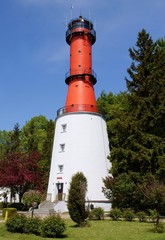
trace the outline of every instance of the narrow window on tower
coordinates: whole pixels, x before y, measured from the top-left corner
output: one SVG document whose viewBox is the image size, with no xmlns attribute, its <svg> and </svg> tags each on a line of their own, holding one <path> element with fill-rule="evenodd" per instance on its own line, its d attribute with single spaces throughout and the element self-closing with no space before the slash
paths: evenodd
<svg viewBox="0 0 165 240">
<path fill-rule="evenodd" d="M 63 165 L 58 165 L 59 173 L 62 173 L 63 171 Z"/>
<path fill-rule="evenodd" d="M 67 124 L 63 124 L 61 125 L 62 129 L 62 132 L 66 132 Z"/>
<path fill-rule="evenodd" d="M 65 148 L 65 144 L 60 144 L 60 151 L 63 152 L 64 152 Z"/>
</svg>

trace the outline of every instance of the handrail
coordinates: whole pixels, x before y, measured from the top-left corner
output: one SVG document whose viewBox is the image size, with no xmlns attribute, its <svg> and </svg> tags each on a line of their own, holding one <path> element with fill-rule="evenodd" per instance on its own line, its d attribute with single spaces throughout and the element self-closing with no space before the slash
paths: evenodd
<svg viewBox="0 0 165 240">
<path fill-rule="evenodd" d="M 97 107 L 96 105 L 84 104 L 71 104 L 73 105 L 65 106 L 57 110 L 57 117 L 58 117 L 71 112 L 93 112 L 98 113 Z"/>
<path fill-rule="evenodd" d="M 83 34 L 81 33 L 89 35 L 91 37 L 92 45 L 95 43 L 96 39 L 96 32 L 93 28 L 93 25 L 89 23 L 88 25 L 86 22 L 76 22 L 76 23 L 74 22 L 73 24 L 69 24 L 68 27 L 67 31 L 66 32 L 66 41 L 69 45 L 70 43 L 70 37 L 74 34 Z M 88 29 L 90 31 L 87 33 L 85 33 L 84 29 Z M 74 30 L 75 29 L 77 30 Z"/>
<path fill-rule="evenodd" d="M 93 69 L 89 70 L 90 69 L 81 69 L 81 70 L 77 68 L 78 69 L 72 69 L 72 70 L 67 72 L 65 75 L 65 79 L 66 79 L 73 75 L 79 75 L 83 74 L 92 75 L 96 80 L 97 76 Z M 70 73 L 71 72 L 73 73 Z"/>
<path fill-rule="evenodd" d="M 72 25 L 72 22 L 74 24 L 81 21 L 82 23 L 86 22 L 87 23 L 92 27 L 93 27 L 93 22 L 90 20 L 81 16 L 78 18 L 71 19 L 71 20 L 68 24 L 68 25 Z"/>
</svg>

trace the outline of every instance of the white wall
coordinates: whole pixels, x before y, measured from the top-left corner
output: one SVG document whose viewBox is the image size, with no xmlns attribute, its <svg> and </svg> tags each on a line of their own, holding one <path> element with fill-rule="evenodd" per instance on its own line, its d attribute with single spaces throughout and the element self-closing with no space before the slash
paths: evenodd
<svg viewBox="0 0 165 240">
<path fill-rule="evenodd" d="M 15 200 L 13 199 L 11 199 L 11 193 L 9 188 L 0 188 L 0 202 L 4 202 L 4 199 L 3 194 L 6 193 L 7 193 L 7 201 L 8 203 L 12 201 L 12 202 L 16 201 L 14 202 L 19 202 L 19 197 L 17 193 L 15 196 Z"/>
<path fill-rule="evenodd" d="M 68 195 L 69 184 L 73 175 L 79 171 L 83 172 L 84 175 L 87 179 L 88 185 L 88 189 L 87 198 L 92 201 L 102 201 L 107 200 L 102 192 L 103 183 L 102 178 L 108 175 L 108 171 L 110 168 L 110 163 L 107 157 L 109 154 L 109 145 L 107 133 L 106 124 L 104 120 L 100 115 L 91 113 L 70 113 L 59 117 L 56 122 L 55 137 L 54 141 L 52 159 L 50 175 L 48 189 L 48 195 L 51 196 L 51 201 L 55 200 L 57 194 L 57 190 L 56 183 L 60 182 L 64 184 L 64 189 L 63 191 L 66 195 L 66 200 Z M 62 173 L 60 173 L 58 165 L 63 165 L 63 169 Z M 61 151 L 60 144 L 65 144 L 64 151 Z M 66 130 L 64 133 L 63 130 L 62 125 L 66 125 Z"/>
</svg>

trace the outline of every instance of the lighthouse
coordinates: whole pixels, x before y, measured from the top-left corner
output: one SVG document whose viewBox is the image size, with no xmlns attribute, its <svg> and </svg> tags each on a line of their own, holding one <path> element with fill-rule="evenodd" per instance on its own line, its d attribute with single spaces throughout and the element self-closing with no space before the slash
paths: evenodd
<svg viewBox="0 0 165 240">
<path fill-rule="evenodd" d="M 70 68 L 65 77 L 65 82 L 68 86 L 65 106 L 59 109 L 57 113 L 55 132 L 51 164 L 47 194 L 47 201 L 50 201 L 54 203 L 54 210 L 62 212 L 67 211 L 67 206 L 68 192 L 72 176 L 78 172 L 82 172 L 86 178 L 88 186 L 86 200 L 88 203 L 92 204 L 96 207 L 101 207 L 105 210 L 110 210 L 110 203 L 105 197 L 102 191 L 103 183 L 103 178 L 107 177 L 110 166 L 109 160 L 107 158 L 110 153 L 109 148 L 109 144 L 105 119 L 98 113 L 94 89 L 94 86 L 97 81 L 96 75 L 92 68 L 92 46 L 96 40 L 96 34 L 92 22 L 80 16 L 79 17 L 70 21 L 66 33 L 66 41 L 70 48 Z"/>
</svg>

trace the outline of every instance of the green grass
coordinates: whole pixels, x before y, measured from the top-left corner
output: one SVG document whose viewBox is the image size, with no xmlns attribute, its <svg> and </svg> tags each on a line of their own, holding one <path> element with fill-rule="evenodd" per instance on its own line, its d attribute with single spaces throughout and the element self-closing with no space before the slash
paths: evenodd
<svg viewBox="0 0 165 240">
<path fill-rule="evenodd" d="M 153 224 L 151 223 L 128 222 L 124 221 L 112 221 L 108 220 L 100 221 L 90 221 L 90 226 L 88 227 L 82 227 L 80 228 L 75 226 L 75 224 L 70 220 L 65 220 L 67 224 L 67 229 L 65 233 L 65 237 L 62 239 L 71 240 L 165 240 L 165 233 L 161 234 L 152 232 Z M 42 240 L 43 238 L 32 235 L 20 234 L 7 232 L 4 223 L 0 223 L 0 240 Z M 50 240 L 50 238 L 49 238 L 45 238 L 43 239 Z"/>
</svg>

